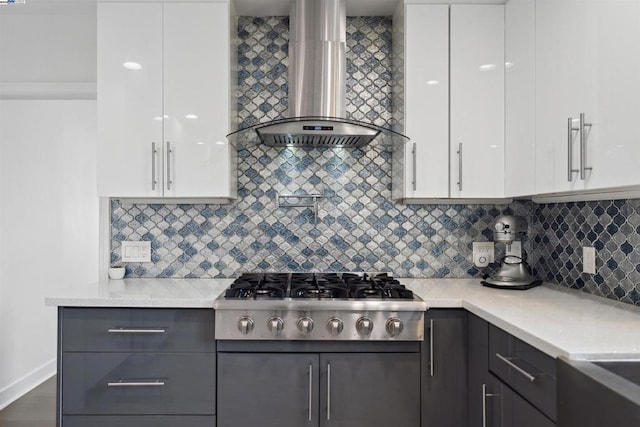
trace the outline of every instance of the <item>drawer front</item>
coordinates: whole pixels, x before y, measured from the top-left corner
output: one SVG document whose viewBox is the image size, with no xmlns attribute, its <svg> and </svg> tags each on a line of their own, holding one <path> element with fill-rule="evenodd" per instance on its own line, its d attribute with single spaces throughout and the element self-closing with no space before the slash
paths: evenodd
<svg viewBox="0 0 640 427">
<path fill-rule="evenodd" d="M 215 352 L 214 331 L 214 309 L 157 309 L 125 308 L 65 308 L 61 308 L 62 336 L 62 352 L 104 351 L 125 352 L 135 351 L 176 352 Z"/>
<path fill-rule="evenodd" d="M 63 417 L 63 422 L 61 427 L 155 427 L 173 427 L 177 426 L 184 427 L 216 427 L 216 416 L 83 416 L 73 415 Z"/>
<path fill-rule="evenodd" d="M 555 360 L 542 352 L 492 325 L 489 330 L 489 370 L 550 418 L 556 421 L 556 379 Z"/>
<path fill-rule="evenodd" d="M 161 414 L 170 415 L 174 414 L 209 415 L 215 414 L 215 354 L 206 353 L 173 354 L 157 353 L 65 353 L 62 359 L 62 412 L 66 415 L 76 414 L 87 415 L 128 415 L 132 414 L 149 415 Z"/>
</svg>

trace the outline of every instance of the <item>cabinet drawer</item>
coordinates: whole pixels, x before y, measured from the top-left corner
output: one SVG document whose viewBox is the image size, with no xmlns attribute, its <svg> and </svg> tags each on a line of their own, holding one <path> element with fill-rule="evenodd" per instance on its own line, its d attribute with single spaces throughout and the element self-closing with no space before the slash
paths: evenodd
<svg viewBox="0 0 640 427">
<path fill-rule="evenodd" d="M 62 352 L 103 351 L 126 352 L 136 351 L 173 352 L 215 352 L 214 333 L 214 311 L 210 309 L 152 309 L 130 308 L 61 308 L 62 336 Z"/>
<path fill-rule="evenodd" d="M 556 421 L 556 381 L 555 360 L 542 352 L 492 325 L 489 330 L 489 370 L 551 419 Z"/>
<path fill-rule="evenodd" d="M 216 423 L 216 416 L 83 416 L 73 415 L 63 417 L 63 422 L 61 427 L 85 427 L 89 426 L 94 427 L 173 427 L 177 426 L 184 427 L 215 427 Z"/>
<path fill-rule="evenodd" d="M 87 415 L 113 414 L 123 415 L 138 414 L 142 415 L 171 414 L 213 415 L 215 411 L 215 355 L 210 353 L 169 354 L 165 353 L 67 353 L 62 355 L 62 412 L 66 415 L 76 414 Z"/>
</svg>

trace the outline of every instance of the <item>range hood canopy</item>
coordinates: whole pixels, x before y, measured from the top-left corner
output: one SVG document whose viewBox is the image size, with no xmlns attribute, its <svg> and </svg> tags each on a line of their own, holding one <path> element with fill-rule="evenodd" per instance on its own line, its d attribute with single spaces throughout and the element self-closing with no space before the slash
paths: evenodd
<svg viewBox="0 0 640 427">
<path fill-rule="evenodd" d="M 289 118 L 263 123 L 229 134 L 227 138 L 242 146 L 254 142 L 259 142 L 272 147 L 294 146 L 299 147 L 362 147 L 375 140 L 383 145 L 400 146 L 407 142 L 408 138 L 391 130 L 373 124 L 346 119 L 346 15 L 345 0 L 290 0 L 290 32 L 289 39 L 288 100 Z"/>
</svg>

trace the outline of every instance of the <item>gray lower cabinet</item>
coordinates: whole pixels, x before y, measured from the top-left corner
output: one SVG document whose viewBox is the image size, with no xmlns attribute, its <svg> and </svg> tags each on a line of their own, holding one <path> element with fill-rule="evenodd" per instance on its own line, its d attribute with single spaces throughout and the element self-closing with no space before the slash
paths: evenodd
<svg viewBox="0 0 640 427">
<path fill-rule="evenodd" d="M 418 427 L 420 423 L 420 353 L 302 353 L 298 354 L 268 353 L 218 353 L 218 396 L 217 417 L 218 427 L 289 427 L 312 426 L 360 427 L 386 427 L 393 425 L 408 427 Z"/>
<path fill-rule="evenodd" d="M 553 359 L 476 316 L 469 313 L 469 393 L 468 397 L 469 419 L 468 427 L 552 427 L 556 425 L 553 419 L 547 413 L 555 416 L 555 369 L 553 369 Z"/>
<path fill-rule="evenodd" d="M 214 335 L 214 311 L 209 309 L 95 308 L 74 308 L 60 307 L 59 312 L 58 353 L 58 396 L 57 427 L 94 426 L 148 426 L 215 427 L 216 357 Z"/>
<path fill-rule="evenodd" d="M 466 426 L 467 420 L 467 311 L 458 309 L 431 309 L 426 312 L 425 319 L 425 339 L 422 346 L 421 355 L 422 359 L 421 370 L 422 427 L 459 426 Z"/>
</svg>

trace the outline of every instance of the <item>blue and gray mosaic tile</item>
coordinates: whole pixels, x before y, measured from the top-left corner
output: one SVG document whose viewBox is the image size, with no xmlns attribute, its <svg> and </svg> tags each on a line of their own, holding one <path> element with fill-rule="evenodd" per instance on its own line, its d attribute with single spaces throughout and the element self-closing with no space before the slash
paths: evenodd
<svg viewBox="0 0 640 427">
<path fill-rule="evenodd" d="M 533 213 L 532 240 L 534 244 L 534 264 L 539 275 L 547 281 L 593 294 L 633 304 L 640 305 L 640 200 L 615 200 L 613 201 L 602 201 L 536 205 Z M 596 275 L 582 273 L 582 247 L 596 247 Z"/>
<path fill-rule="evenodd" d="M 497 263 L 482 271 L 473 267 L 471 259 L 472 242 L 492 240 L 492 222 L 502 213 L 525 216 L 530 222 L 530 239 L 523 245 L 539 275 L 550 282 L 633 304 L 640 305 L 640 200 L 536 205 L 527 201 L 500 206 L 488 205 L 403 205 L 392 203 L 389 153 L 372 147 L 363 150 L 281 149 L 257 147 L 239 152 L 238 200 L 230 205 L 131 204 L 116 200 L 111 201 L 111 262 L 119 263 L 121 240 L 149 240 L 152 246 L 152 263 L 127 264 L 128 277 L 232 277 L 248 271 L 390 271 L 398 277 L 479 277 L 496 269 Z M 239 19 L 238 78 L 240 92 L 237 124 L 239 128 L 285 116 L 287 106 L 288 17 L 250 18 Z M 347 67 L 347 111 L 350 118 L 368 120 L 378 125 L 391 127 L 391 21 L 388 17 L 348 18 Z M 322 195 L 317 216 L 311 208 L 277 208 L 277 194 L 318 193 Z M 598 251 L 598 275 L 581 275 L 581 246 L 595 246 Z M 504 248 L 498 245 L 495 259 L 500 259 Z"/>
</svg>

